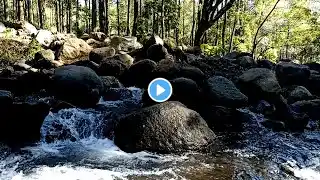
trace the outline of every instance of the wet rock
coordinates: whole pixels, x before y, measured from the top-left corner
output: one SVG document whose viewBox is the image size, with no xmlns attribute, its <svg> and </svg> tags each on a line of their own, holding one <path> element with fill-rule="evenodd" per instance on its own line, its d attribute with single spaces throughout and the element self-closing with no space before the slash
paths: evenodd
<svg viewBox="0 0 320 180">
<path fill-rule="evenodd" d="M 286 130 L 286 126 L 284 122 L 280 121 L 268 120 L 268 119 L 264 121 L 261 124 L 267 128 L 272 129 L 272 130 L 277 132 L 281 131 L 285 131 Z"/>
<path fill-rule="evenodd" d="M 125 72 L 127 68 L 126 64 L 119 60 L 112 58 L 107 58 L 109 59 L 105 59 L 100 65 L 97 72 L 100 76 L 113 76 L 117 78 L 118 78 Z"/>
<path fill-rule="evenodd" d="M 268 102 L 264 100 L 260 100 L 262 101 L 259 101 L 255 107 L 254 112 L 265 115 L 265 116 L 269 116 L 273 114 L 275 112 L 275 108 L 274 105 L 273 105 Z"/>
<path fill-rule="evenodd" d="M 66 66 L 62 67 L 56 69 L 53 77 L 53 89 L 54 93 L 59 99 L 63 100 L 80 107 L 90 107 L 95 105 L 99 102 L 101 92 L 103 92 L 104 85 L 101 79 L 92 69 L 86 67 L 71 65 Z"/>
<path fill-rule="evenodd" d="M 173 89 L 173 93 L 171 98 L 169 99 L 172 101 L 178 101 L 182 103 L 191 109 L 196 110 L 201 107 L 202 103 L 202 98 L 200 89 L 196 82 L 193 81 L 193 80 L 186 78 L 177 78 L 171 81 L 170 80 Z"/>
<path fill-rule="evenodd" d="M 50 111 L 54 113 L 56 113 L 63 109 L 77 108 L 75 106 L 67 102 L 63 101 L 58 101 L 54 103 L 51 107 Z"/>
<path fill-rule="evenodd" d="M 69 38 L 68 40 L 67 38 L 63 45 L 61 54 L 62 60 L 71 60 L 86 56 L 90 53 L 92 49 L 84 40 L 76 38 Z"/>
<path fill-rule="evenodd" d="M 177 102 L 166 102 L 164 103 L 141 109 L 125 116 L 120 119 L 115 131 L 115 144 L 123 150 L 127 152 L 137 152 L 146 150 L 147 151 L 162 153 L 177 153 L 189 151 L 202 151 L 210 149 L 211 144 L 215 141 L 215 135 L 198 113 L 185 107 L 185 106 Z"/>
<path fill-rule="evenodd" d="M 155 45 L 150 46 L 147 51 L 147 58 L 152 60 L 156 62 L 158 62 L 163 59 L 165 59 L 168 54 L 168 53 L 167 49 L 163 46 L 159 44 L 155 44 Z"/>
<path fill-rule="evenodd" d="M 11 146 L 20 147 L 32 143 L 36 142 L 40 140 L 40 129 L 45 118 L 48 114 L 50 108 L 48 104 L 42 103 L 31 104 L 25 103 L 15 103 L 11 105 L 0 109 L 1 115 L 0 137 L 0 141 L 6 143 Z"/>
<path fill-rule="evenodd" d="M 115 49 L 111 47 L 103 47 L 101 48 L 97 48 L 92 50 L 89 55 L 89 60 L 94 62 L 99 63 L 103 61 L 103 59 L 113 57 L 115 54 Z"/>
<path fill-rule="evenodd" d="M 6 107 L 11 105 L 13 102 L 13 96 L 11 92 L 10 91 L 0 90 L 0 108 Z"/>
<path fill-rule="evenodd" d="M 37 36 L 36 35 L 36 40 L 42 45 L 46 47 L 49 47 L 52 42 L 54 38 L 53 34 L 50 31 L 46 30 L 41 30 L 43 29 L 39 30 Z"/>
<path fill-rule="evenodd" d="M 239 84 L 241 92 L 242 92 L 247 95 L 248 95 L 249 99 L 258 100 L 264 99 L 267 100 L 276 96 L 281 92 L 281 88 L 274 73 L 271 70 L 263 68 L 253 68 L 244 72 L 239 78 L 238 84 Z"/>
<path fill-rule="evenodd" d="M 276 75 L 278 79 L 280 84 L 285 85 L 305 85 L 308 80 L 310 76 L 310 70 L 308 66 L 302 65 L 297 64 L 289 62 L 282 62 L 276 65 Z"/>
<path fill-rule="evenodd" d="M 95 40 L 103 42 L 107 37 L 103 32 L 91 32 L 89 36 L 89 38 L 95 39 Z"/>
<path fill-rule="evenodd" d="M 242 119 L 242 115 L 239 111 L 234 108 L 230 108 L 222 106 L 214 106 L 208 105 L 201 110 L 201 116 L 205 119 L 208 124 L 209 127 L 215 131 L 213 132 L 241 132 L 242 130 L 242 126 L 241 124 L 243 123 Z"/>
<path fill-rule="evenodd" d="M 313 99 L 313 95 L 304 87 L 302 86 L 297 86 L 296 88 L 289 93 L 288 100 L 289 103 L 292 103 L 303 100 L 308 100 Z"/>
<path fill-rule="evenodd" d="M 152 73 L 154 69 L 155 69 L 157 65 L 154 61 L 146 59 L 147 60 L 142 60 L 135 63 L 126 71 L 124 73 L 120 78 L 121 82 L 122 82 L 127 86 L 134 86 L 142 88 L 147 88 L 148 84 L 151 82 L 152 78 Z"/>
<path fill-rule="evenodd" d="M 119 80 L 115 77 L 111 76 L 103 76 L 99 77 L 101 78 L 104 84 L 104 87 L 107 88 L 123 88 L 123 86 Z"/>
<path fill-rule="evenodd" d="M 16 87 L 17 87 L 16 91 L 14 93 L 17 95 L 22 95 L 39 91 L 42 89 L 46 89 L 50 87 L 52 80 L 51 82 L 50 74 L 45 74 L 41 72 L 29 72 L 21 75 L 16 78 L 17 82 L 18 83 Z"/>
<path fill-rule="evenodd" d="M 276 65 L 276 64 L 268 60 L 264 59 L 260 60 L 258 60 L 257 63 L 257 67 L 262 68 L 270 69 L 271 70 L 275 69 Z"/>
<path fill-rule="evenodd" d="M 311 119 L 316 120 L 320 120 L 320 99 L 316 99 L 312 100 L 308 100 L 298 101 L 292 104 L 291 105 L 294 111 L 302 113 L 306 113 Z"/>
<path fill-rule="evenodd" d="M 127 99 L 128 97 L 132 97 L 132 91 L 128 90 L 130 89 L 122 88 L 110 88 L 106 90 L 106 91 L 103 95 L 103 100 L 108 101 L 123 101 Z"/>
<path fill-rule="evenodd" d="M 245 106 L 248 102 L 248 98 L 237 89 L 235 85 L 229 80 L 228 79 L 221 76 L 216 76 L 209 78 L 207 81 L 207 87 L 205 88 L 205 92 L 206 96 L 210 102 L 211 103 L 217 105 L 225 106 L 228 107 L 232 107 L 236 108 Z"/>
</svg>

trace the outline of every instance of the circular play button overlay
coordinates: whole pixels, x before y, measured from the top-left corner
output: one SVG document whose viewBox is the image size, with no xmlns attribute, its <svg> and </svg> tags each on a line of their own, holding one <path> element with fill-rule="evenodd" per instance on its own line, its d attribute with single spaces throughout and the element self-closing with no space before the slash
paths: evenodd
<svg viewBox="0 0 320 180">
<path fill-rule="evenodd" d="M 151 82 L 148 87 L 148 93 L 150 98 L 156 102 L 160 102 L 159 103 L 167 101 L 171 96 L 172 94 L 172 87 L 171 83 L 167 80 L 163 78 L 157 78 L 152 81 Z"/>
</svg>

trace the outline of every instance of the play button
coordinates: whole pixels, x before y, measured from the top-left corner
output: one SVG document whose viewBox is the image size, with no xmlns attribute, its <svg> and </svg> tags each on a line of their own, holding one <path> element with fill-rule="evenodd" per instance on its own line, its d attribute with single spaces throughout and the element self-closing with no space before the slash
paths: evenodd
<svg viewBox="0 0 320 180">
<path fill-rule="evenodd" d="M 148 91 L 149 97 L 153 100 L 157 102 L 164 102 L 168 100 L 171 97 L 172 93 L 172 88 L 171 83 L 167 80 L 163 78 L 159 78 L 155 79 L 150 83 L 148 87 Z"/>
</svg>

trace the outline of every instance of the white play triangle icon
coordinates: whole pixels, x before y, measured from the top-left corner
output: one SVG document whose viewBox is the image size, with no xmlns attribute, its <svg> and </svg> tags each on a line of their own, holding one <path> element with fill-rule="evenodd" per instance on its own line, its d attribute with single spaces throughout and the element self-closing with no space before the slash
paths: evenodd
<svg viewBox="0 0 320 180">
<path fill-rule="evenodd" d="M 156 96 L 158 96 L 165 92 L 165 89 L 161 86 L 157 84 L 156 87 Z"/>
</svg>

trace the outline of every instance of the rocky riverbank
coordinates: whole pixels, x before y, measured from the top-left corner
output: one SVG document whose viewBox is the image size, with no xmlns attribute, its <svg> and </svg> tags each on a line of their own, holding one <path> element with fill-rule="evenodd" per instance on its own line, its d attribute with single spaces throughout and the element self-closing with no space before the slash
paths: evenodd
<svg viewBox="0 0 320 180">
<path fill-rule="evenodd" d="M 72 35 L 54 35 L 48 31 L 30 28 L 30 24 L 14 25 L 5 23 L 0 26 L 8 26 L 0 33 L 1 41 L 5 41 L 3 33 L 15 31 L 26 33 L 22 35 L 15 34 L 16 37 L 29 40 L 29 44 L 34 43 L 38 44 L 41 50 L 37 51 L 31 59 L 22 59 L 15 61 L 8 59 L 1 60 L 0 81 L 0 110 L 3 118 L 1 122 L 0 141 L 15 147 L 19 147 L 40 141 L 40 129 L 45 118 L 49 113 L 68 108 L 102 108 L 97 105 L 102 96 L 104 100 L 115 101 L 120 99 L 123 93 L 131 93 L 127 91 L 115 91 L 114 88 L 134 86 L 145 90 L 152 79 L 159 77 L 165 78 L 171 81 L 173 88 L 173 95 L 167 103 L 155 104 L 145 92 L 143 96 L 143 107 L 133 109 L 132 112 L 123 112 L 112 117 L 112 121 L 104 134 L 106 138 L 113 138 L 116 145 L 121 149 L 127 152 L 137 152 L 145 150 L 160 153 L 178 153 L 190 151 L 203 152 L 211 151 L 219 147 L 220 141 L 217 135 L 221 133 L 233 133 L 242 131 L 243 125 L 248 119 L 247 114 L 238 108 L 249 109 L 253 112 L 265 115 L 262 124 L 266 127 L 274 131 L 302 132 L 319 130 L 319 124 L 320 116 L 317 112 L 320 107 L 320 64 L 314 63 L 300 65 L 288 60 L 281 60 L 276 64 L 267 60 L 261 60 L 255 61 L 249 53 L 232 52 L 224 56 L 209 57 L 202 55 L 201 50 L 197 48 L 184 49 L 180 47 L 172 48 L 157 36 L 152 36 L 142 45 L 131 37 L 124 38 L 115 36 L 110 38 L 99 32 L 86 35 L 79 39 Z M 73 139 L 66 131 L 58 135 L 47 137 L 48 142 L 64 139 Z"/>
</svg>

